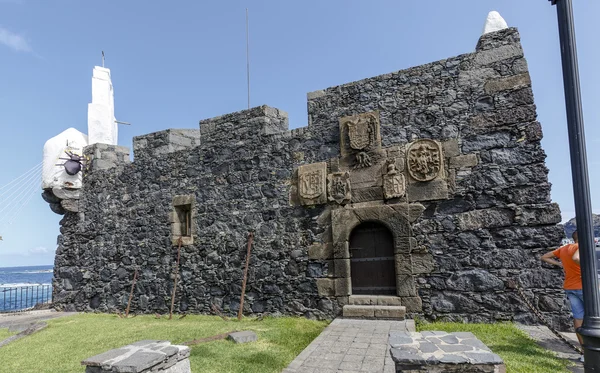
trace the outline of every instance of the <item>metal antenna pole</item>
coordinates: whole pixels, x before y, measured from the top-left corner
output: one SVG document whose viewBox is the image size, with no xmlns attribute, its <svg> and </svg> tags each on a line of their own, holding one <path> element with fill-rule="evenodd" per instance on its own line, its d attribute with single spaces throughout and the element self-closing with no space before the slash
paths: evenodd
<svg viewBox="0 0 600 373">
<path fill-rule="evenodd" d="M 102 52 L 102 66 L 104 69 L 105 65 L 105 55 L 103 50 Z"/>
<path fill-rule="evenodd" d="M 249 51 L 249 29 L 248 22 L 249 24 L 248 17 L 248 8 L 246 8 L 246 43 L 247 51 L 246 49 L 247 59 L 247 87 L 248 105 L 248 109 L 250 109 L 250 72 Z"/>
<path fill-rule="evenodd" d="M 550 0 L 553 5 L 557 5 L 558 24 L 560 39 L 566 109 L 573 185 L 574 197 L 581 264 L 584 305 L 584 319 L 583 326 L 576 331 L 583 337 L 584 361 L 585 372 L 600 372 L 600 298 L 595 254 L 590 191 L 585 140 L 584 124 L 581 97 L 575 33 L 572 0 Z"/>
</svg>

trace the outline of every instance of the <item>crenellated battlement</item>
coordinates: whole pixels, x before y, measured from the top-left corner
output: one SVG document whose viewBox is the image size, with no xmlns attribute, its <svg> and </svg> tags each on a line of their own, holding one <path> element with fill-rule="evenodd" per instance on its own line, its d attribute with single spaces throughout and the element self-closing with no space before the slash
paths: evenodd
<svg viewBox="0 0 600 373">
<path fill-rule="evenodd" d="M 200 145 L 201 139 L 200 130 L 194 129 L 169 129 L 135 137 L 133 138 L 134 159 L 149 157 L 159 157 L 162 155 L 184 150 L 189 150 Z"/>
</svg>

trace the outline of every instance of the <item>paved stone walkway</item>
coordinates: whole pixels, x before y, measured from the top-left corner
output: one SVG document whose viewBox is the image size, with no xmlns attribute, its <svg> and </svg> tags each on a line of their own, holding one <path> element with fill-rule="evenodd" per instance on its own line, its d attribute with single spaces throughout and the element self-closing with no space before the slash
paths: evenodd
<svg viewBox="0 0 600 373">
<path fill-rule="evenodd" d="M 518 328 L 524 331 L 542 347 L 553 352 L 560 358 L 570 360 L 574 365 L 568 368 L 572 373 L 583 373 L 584 371 L 583 364 L 579 361 L 580 355 L 577 353 L 558 338 L 545 326 L 533 326 L 517 324 Z M 561 333 L 561 334 L 575 343 L 578 344 L 578 343 L 575 333 Z"/>
<path fill-rule="evenodd" d="M 0 328 L 8 328 L 10 332 L 19 332 L 25 330 L 31 325 L 37 322 L 76 314 L 76 312 L 57 312 L 53 310 L 41 310 L 37 311 L 33 311 L 9 313 L 4 313 L 0 314 Z"/>
<path fill-rule="evenodd" d="M 389 353 L 388 336 L 390 331 L 415 331 L 415 325 L 413 320 L 396 321 L 344 319 L 338 317 L 281 373 L 356 373 L 360 372 L 387 373 L 395 372 L 394 364 Z"/>
</svg>

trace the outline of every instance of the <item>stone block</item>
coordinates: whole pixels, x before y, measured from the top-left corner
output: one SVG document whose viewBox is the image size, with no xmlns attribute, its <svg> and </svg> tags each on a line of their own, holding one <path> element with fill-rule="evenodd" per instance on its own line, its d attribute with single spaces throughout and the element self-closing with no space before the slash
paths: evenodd
<svg viewBox="0 0 600 373">
<path fill-rule="evenodd" d="M 529 73 L 521 74 L 505 77 L 498 79 L 489 80 L 484 86 L 486 94 L 494 94 L 502 91 L 516 88 L 531 85 L 531 79 Z"/>
<path fill-rule="evenodd" d="M 336 295 L 335 288 L 335 283 L 334 279 L 324 278 L 318 278 L 316 281 L 319 296 L 332 296 Z"/>
<path fill-rule="evenodd" d="M 380 163 L 372 166 L 353 170 L 350 174 L 351 187 L 353 194 L 359 189 L 365 188 L 376 187 L 381 187 L 383 182 L 382 179 L 382 175 L 384 171 L 385 165 L 384 163 Z"/>
<path fill-rule="evenodd" d="M 338 242 L 334 244 L 333 245 L 333 255 L 334 259 L 346 259 L 350 258 L 349 243 L 348 241 L 341 241 L 343 242 Z"/>
<path fill-rule="evenodd" d="M 480 51 L 475 54 L 474 62 L 478 65 L 483 66 L 492 64 L 501 61 L 514 58 L 523 57 L 523 52 L 522 47 L 518 44 L 511 44 L 507 45 L 501 46 L 500 47 L 488 50 Z"/>
<path fill-rule="evenodd" d="M 334 259 L 334 277 L 341 278 L 348 278 L 351 276 L 350 263 L 350 259 Z"/>
<path fill-rule="evenodd" d="M 410 255 L 406 253 L 400 254 L 395 254 L 395 267 L 396 275 L 413 275 L 413 267 Z"/>
<path fill-rule="evenodd" d="M 447 140 L 442 143 L 443 150 L 445 157 L 455 157 L 460 155 L 461 153 L 459 148 L 458 139 L 451 139 Z"/>
<path fill-rule="evenodd" d="M 333 255 L 333 249 L 331 244 L 313 244 L 308 249 L 308 255 L 309 259 L 314 260 L 324 260 L 331 259 Z"/>
<path fill-rule="evenodd" d="M 395 241 L 395 246 L 394 253 L 397 254 L 401 254 L 405 255 L 409 254 L 412 250 L 412 249 L 416 247 L 416 239 L 413 237 L 397 237 Z"/>
<path fill-rule="evenodd" d="M 378 296 L 376 297 L 377 305 L 384 306 L 401 306 L 401 298 L 394 296 Z"/>
<path fill-rule="evenodd" d="M 354 305 L 376 305 L 377 303 L 377 297 L 375 296 L 361 295 L 351 295 L 349 298 L 349 304 Z"/>
<path fill-rule="evenodd" d="M 144 340 L 113 350 L 97 355 L 82 361 L 82 365 L 86 365 L 86 372 L 128 372 L 147 373 L 151 372 L 174 373 L 190 373 L 189 357 L 190 351 L 189 347 L 172 345 L 167 341 Z"/>
<path fill-rule="evenodd" d="M 516 211 L 516 215 L 515 220 L 521 225 L 542 225 L 557 224 L 561 222 L 562 218 L 560 209 L 558 204 L 554 203 L 550 204 L 530 205 L 523 206 L 519 206 Z"/>
<path fill-rule="evenodd" d="M 396 277 L 397 295 L 400 297 L 414 297 L 417 295 L 415 283 L 413 276 L 403 275 L 397 275 Z"/>
<path fill-rule="evenodd" d="M 445 180 L 441 179 L 436 179 L 429 182 L 413 182 L 408 185 L 407 192 L 408 199 L 410 202 L 423 201 L 439 200 L 448 199 L 448 186 Z"/>
<path fill-rule="evenodd" d="M 435 261 L 432 255 L 428 253 L 422 254 L 413 253 L 411 256 L 412 262 L 412 268 L 413 274 L 427 274 L 433 272 L 435 265 Z"/>
<path fill-rule="evenodd" d="M 459 229 L 464 231 L 475 230 L 483 228 L 497 228 L 506 226 L 510 226 L 514 222 L 515 212 L 509 209 L 493 208 L 483 209 L 460 213 L 455 215 L 457 225 Z"/>
<path fill-rule="evenodd" d="M 357 317 L 374 318 L 374 312 L 375 308 L 373 306 L 353 305 L 345 305 L 343 308 L 343 317 Z"/>
<path fill-rule="evenodd" d="M 462 155 L 450 158 L 449 168 L 453 168 L 457 169 L 464 168 L 470 168 L 475 167 L 478 163 L 478 159 L 476 154 L 465 154 L 467 155 Z"/>
<path fill-rule="evenodd" d="M 405 307 L 399 306 L 377 306 L 374 310 L 374 318 L 397 319 L 404 319 L 406 312 Z"/>
<path fill-rule="evenodd" d="M 335 295 L 338 296 L 347 296 L 351 295 L 351 279 L 349 278 L 336 278 L 335 281 Z"/>
<path fill-rule="evenodd" d="M 405 215 L 410 223 L 414 223 L 422 214 L 426 208 L 420 203 L 409 203 L 411 204 L 403 203 L 397 203 L 399 204 L 387 205 L 392 208 L 396 211 Z"/>
<path fill-rule="evenodd" d="M 252 331 L 242 331 L 240 332 L 235 332 L 228 335 L 227 339 L 231 340 L 236 343 L 238 344 L 243 343 L 253 342 L 258 340 L 258 337 L 256 333 Z"/>
<path fill-rule="evenodd" d="M 331 211 L 331 217 L 332 235 L 333 243 L 343 242 L 348 240 L 352 229 L 357 225 L 360 224 L 360 220 L 358 218 L 355 214 L 353 209 L 338 208 Z"/>
<path fill-rule="evenodd" d="M 402 297 L 401 300 L 401 304 L 406 308 L 406 312 L 411 313 L 415 313 L 422 312 L 422 300 L 419 296 L 415 296 L 413 297 Z"/>
<path fill-rule="evenodd" d="M 379 187 L 372 187 L 356 189 L 352 188 L 352 194 L 351 203 L 358 203 L 383 200 L 384 195 L 383 194 L 383 189 L 380 185 Z"/>
</svg>

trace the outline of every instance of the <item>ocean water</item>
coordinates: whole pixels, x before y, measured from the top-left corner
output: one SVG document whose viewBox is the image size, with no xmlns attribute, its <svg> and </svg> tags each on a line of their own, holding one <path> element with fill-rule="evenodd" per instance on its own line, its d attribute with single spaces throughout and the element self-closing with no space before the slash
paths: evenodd
<svg viewBox="0 0 600 373">
<path fill-rule="evenodd" d="M 0 267 L 0 287 L 13 287 L 37 285 L 51 285 L 53 274 L 53 265 L 48 265 L 46 266 L 11 267 Z"/>
<path fill-rule="evenodd" d="M 51 284 L 53 275 L 53 266 L 47 266 L 9 267 L 0 267 L 0 312 L 10 312 L 22 310 L 30 308 L 40 303 L 46 303 L 51 300 L 52 290 Z"/>
</svg>

